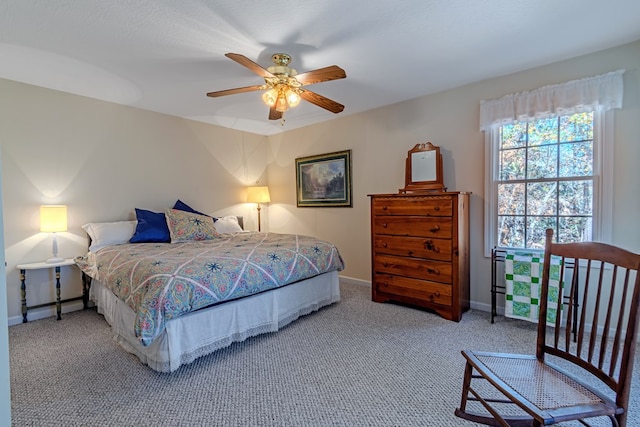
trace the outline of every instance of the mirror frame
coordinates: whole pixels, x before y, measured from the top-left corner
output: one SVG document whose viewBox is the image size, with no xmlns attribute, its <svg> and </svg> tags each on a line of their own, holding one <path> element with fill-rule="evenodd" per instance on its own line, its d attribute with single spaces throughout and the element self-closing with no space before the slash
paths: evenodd
<svg viewBox="0 0 640 427">
<path fill-rule="evenodd" d="M 408 155 L 406 160 L 405 179 L 405 188 L 400 190 L 401 192 L 416 191 L 439 191 L 444 192 L 446 189 L 443 184 L 442 155 L 439 147 L 434 145 L 430 142 L 416 144 L 412 149 L 408 151 Z M 430 156 L 427 160 L 421 164 L 416 162 L 417 158 L 413 156 L 425 152 L 430 152 L 435 151 L 434 156 Z M 434 180 L 413 180 L 413 171 L 418 169 L 419 167 L 424 176 L 434 177 Z"/>
</svg>

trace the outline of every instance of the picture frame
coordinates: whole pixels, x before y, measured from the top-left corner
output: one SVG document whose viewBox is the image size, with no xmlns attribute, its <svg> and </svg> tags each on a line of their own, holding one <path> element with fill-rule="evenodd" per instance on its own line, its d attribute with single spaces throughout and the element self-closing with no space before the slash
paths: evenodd
<svg viewBox="0 0 640 427">
<path fill-rule="evenodd" d="M 296 178 L 297 207 L 352 207 L 351 157 L 351 150 L 346 150 L 299 158 L 295 158 Z"/>
</svg>

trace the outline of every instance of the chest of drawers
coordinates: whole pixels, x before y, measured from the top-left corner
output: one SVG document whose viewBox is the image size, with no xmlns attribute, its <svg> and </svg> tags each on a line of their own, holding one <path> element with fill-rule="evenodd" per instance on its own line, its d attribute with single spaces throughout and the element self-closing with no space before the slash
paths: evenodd
<svg viewBox="0 0 640 427">
<path fill-rule="evenodd" d="M 439 192 L 435 193 L 386 194 L 370 195 L 371 201 L 372 300 L 378 302 L 395 301 L 427 308 L 450 320 L 459 321 L 463 312 L 469 309 L 469 255 L 468 251 L 469 231 L 469 194 L 460 192 Z"/>
</svg>

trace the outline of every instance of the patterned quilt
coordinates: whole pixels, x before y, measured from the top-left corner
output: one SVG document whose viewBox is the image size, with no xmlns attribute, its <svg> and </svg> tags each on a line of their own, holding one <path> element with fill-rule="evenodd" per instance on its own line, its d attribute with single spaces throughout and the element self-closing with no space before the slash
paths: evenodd
<svg viewBox="0 0 640 427">
<path fill-rule="evenodd" d="M 505 259 L 505 281 L 506 285 L 505 300 L 505 316 L 529 321 L 537 323 L 539 314 L 540 294 L 541 290 L 544 254 L 521 251 L 507 251 Z M 556 320 L 557 304 L 558 300 L 561 296 L 560 274 L 561 264 L 561 258 L 552 256 L 551 261 L 547 313 L 547 323 L 552 326 Z"/>
<path fill-rule="evenodd" d="M 215 240 L 172 244 L 168 243 L 140 243 L 109 246 L 76 259 L 76 264 L 86 273 L 110 288 L 114 294 L 129 305 L 136 313 L 135 332 L 143 346 L 148 346 L 162 332 L 167 321 L 193 311 L 225 301 L 236 299 L 278 287 L 334 270 L 343 270 L 344 264 L 337 248 L 330 243 L 307 236 L 269 233 L 247 232 L 243 233 L 224 234 Z"/>
</svg>

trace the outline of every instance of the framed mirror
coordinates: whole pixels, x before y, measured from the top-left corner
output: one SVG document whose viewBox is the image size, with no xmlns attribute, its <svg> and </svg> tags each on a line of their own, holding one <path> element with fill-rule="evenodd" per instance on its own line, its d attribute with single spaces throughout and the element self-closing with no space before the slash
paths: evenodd
<svg viewBox="0 0 640 427">
<path fill-rule="evenodd" d="M 417 144 L 408 152 L 406 161 L 405 182 L 405 188 L 400 190 L 401 192 L 416 191 L 447 191 L 443 184 L 442 157 L 439 147 L 435 146 L 430 142 Z"/>
</svg>

